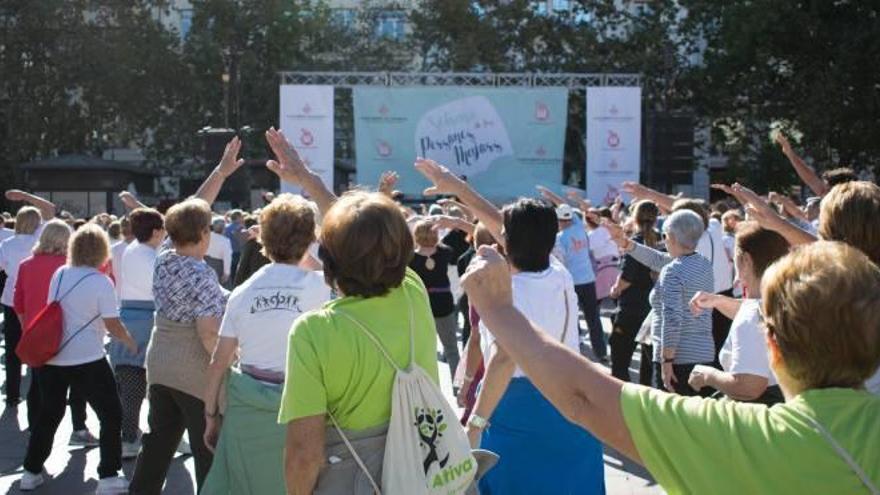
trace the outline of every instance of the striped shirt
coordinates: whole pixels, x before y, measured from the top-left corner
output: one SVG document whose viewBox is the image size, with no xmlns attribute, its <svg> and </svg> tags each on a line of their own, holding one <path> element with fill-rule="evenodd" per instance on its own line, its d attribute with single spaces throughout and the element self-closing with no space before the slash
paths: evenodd
<svg viewBox="0 0 880 495">
<path fill-rule="evenodd" d="M 655 313 L 651 330 L 653 348 L 653 361 L 662 362 L 663 348 L 676 348 L 674 364 L 708 363 L 714 360 L 714 345 L 711 312 L 704 311 L 696 317 L 689 309 L 689 302 L 698 291 L 712 293 L 714 288 L 713 271 L 712 264 L 704 257 L 695 253 L 674 258 L 667 254 L 638 244 L 628 254 L 641 263 L 660 273 L 650 297 L 651 305 Z"/>
</svg>

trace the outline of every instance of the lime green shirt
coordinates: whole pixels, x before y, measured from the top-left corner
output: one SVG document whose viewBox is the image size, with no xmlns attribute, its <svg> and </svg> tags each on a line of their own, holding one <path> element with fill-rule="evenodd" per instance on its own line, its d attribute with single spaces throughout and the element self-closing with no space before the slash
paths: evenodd
<svg viewBox="0 0 880 495">
<path fill-rule="evenodd" d="M 821 434 L 814 430 L 803 416 L 813 417 L 845 448 L 876 485 L 880 485 L 880 398 L 854 389 L 822 389 L 806 391 L 791 401 L 768 408 L 761 405 L 678 396 L 627 383 L 621 396 L 621 404 L 625 420 L 639 454 L 648 470 L 669 494 L 742 494 L 763 493 L 786 494 L 850 494 L 867 493 L 865 486 Z"/>
<path fill-rule="evenodd" d="M 329 302 L 321 309 L 306 313 L 296 320 L 289 336 L 286 369 L 286 377 L 278 420 L 282 423 L 305 417 L 332 413 L 343 429 L 360 430 L 382 425 L 389 421 L 391 413 L 391 398 L 395 370 L 361 329 L 338 312 L 342 310 L 360 322 L 375 335 L 399 367 L 408 367 L 410 358 L 409 313 L 406 294 L 413 305 L 415 328 L 415 361 L 438 384 L 436 329 L 425 287 L 417 274 L 408 268 L 402 284 L 380 298 L 345 297 Z"/>
</svg>

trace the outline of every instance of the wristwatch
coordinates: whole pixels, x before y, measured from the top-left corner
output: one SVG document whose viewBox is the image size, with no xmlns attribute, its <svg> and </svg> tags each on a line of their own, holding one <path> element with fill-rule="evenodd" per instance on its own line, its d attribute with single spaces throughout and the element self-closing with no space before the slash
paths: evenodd
<svg viewBox="0 0 880 495">
<path fill-rule="evenodd" d="M 486 429 L 490 424 L 487 419 L 475 414 L 471 414 L 468 421 L 467 425 L 476 428 L 474 429 L 482 430 Z"/>
</svg>

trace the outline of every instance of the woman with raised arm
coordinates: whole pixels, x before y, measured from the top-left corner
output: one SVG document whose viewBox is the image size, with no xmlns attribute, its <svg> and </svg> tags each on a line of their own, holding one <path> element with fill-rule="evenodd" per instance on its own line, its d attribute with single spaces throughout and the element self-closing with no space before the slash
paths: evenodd
<svg viewBox="0 0 880 495">
<path fill-rule="evenodd" d="M 466 292 L 497 339 L 547 398 L 569 418 L 627 457 L 644 465 L 668 493 L 880 493 L 880 422 L 880 399 L 863 391 L 862 382 L 880 366 L 880 271 L 862 252 L 839 243 L 822 242 L 803 247 L 771 266 L 762 280 L 762 309 L 771 365 L 787 401 L 771 408 L 714 399 L 687 398 L 617 380 L 537 328 L 514 307 L 509 264 L 494 250 L 484 246 L 462 282 Z"/>
<path fill-rule="evenodd" d="M 690 303 L 695 312 L 717 309 L 733 320 L 730 333 L 719 354 L 722 370 L 709 366 L 697 365 L 692 371 L 688 382 L 692 388 L 699 390 L 703 387 L 711 387 L 731 399 L 749 402 L 758 402 L 770 405 L 783 401 L 783 396 L 768 362 L 766 342 L 761 324 L 760 305 L 760 281 L 765 271 L 772 263 L 788 254 L 790 246 L 780 234 L 762 228 L 755 222 L 740 223 L 736 231 L 734 261 L 740 281 L 744 284 L 745 298 L 740 300 L 716 294 L 698 293 Z"/>
</svg>

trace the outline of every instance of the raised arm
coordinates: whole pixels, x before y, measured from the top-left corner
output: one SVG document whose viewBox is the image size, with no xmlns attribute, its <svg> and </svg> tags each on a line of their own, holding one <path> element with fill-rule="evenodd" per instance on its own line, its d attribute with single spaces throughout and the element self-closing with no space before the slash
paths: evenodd
<svg viewBox="0 0 880 495">
<path fill-rule="evenodd" d="M 399 175 L 394 171 L 386 171 L 381 175 L 377 190 L 389 197 L 393 197 L 394 188 L 397 183 L 399 179 Z"/>
<path fill-rule="evenodd" d="M 16 189 L 11 189 L 6 191 L 5 195 L 8 200 L 13 201 L 18 201 L 27 203 L 39 209 L 42 217 L 45 222 L 55 217 L 56 205 L 50 201 L 34 194 L 28 193 L 24 191 Z"/>
<path fill-rule="evenodd" d="M 326 213 L 335 201 L 336 197 L 324 184 L 320 177 L 306 166 L 292 145 L 288 142 L 283 133 L 273 127 L 266 131 L 266 139 L 277 159 L 266 162 L 267 167 L 284 181 L 299 186 L 315 201 L 322 216 Z"/>
<path fill-rule="evenodd" d="M 203 199 L 210 205 L 214 203 L 226 179 L 230 176 L 243 165 L 244 159 L 238 159 L 238 155 L 241 148 L 241 141 L 236 135 L 227 144 L 220 162 L 213 170 L 201 185 L 195 193 L 195 197 Z"/>
<path fill-rule="evenodd" d="M 556 194 L 550 190 L 546 187 L 541 185 L 536 186 L 537 191 L 541 194 L 541 196 L 555 206 L 559 206 L 563 204 L 569 204 L 566 199 Z"/>
<path fill-rule="evenodd" d="M 672 257 L 666 253 L 637 243 L 626 237 L 622 227 L 614 222 L 604 219 L 602 224 L 608 231 L 612 239 L 618 246 L 623 253 L 629 255 L 634 259 L 654 271 L 659 271 L 665 266 L 673 261 Z"/>
<path fill-rule="evenodd" d="M 665 194 L 638 183 L 630 181 L 626 181 L 621 185 L 622 190 L 637 199 L 646 199 L 655 202 L 660 209 L 666 212 L 670 212 L 677 197 Z"/>
<path fill-rule="evenodd" d="M 637 462 L 641 461 L 623 416 L 621 405 L 622 382 L 605 373 L 601 367 L 590 362 L 538 329 L 513 306 L 509 265 L 494 248 L 483 245 L 462 280 L 462 285 L 485 323 L 495 336 L 499 344 L 510 355 L 542 393 L 566 418 L 589 431 L 603 442 Z"/>
<path fill-rule="evenodd" d="M 137 208 L 146 208 L 147 206 L 138 200 L 135 195 L 128 191 L 121 191 L 118 196 L 120 200 L 123 204 L 128 210 L 133 210 Z"/>
<path fill-rule="evenodd" d="M 747 213 L 762 225 L 762 227 L 775 231 L 781 235 L 793 246 L 814 242 L 818 239 L 810 233 L 805 231 L 782 217 L 761 197 L 749 189 L 737 183 L 731 186 L 732 191 L 736 193 L 735 197 L 743 204 Z"/>
<path fill-rule="evenodd" d="M 805 163 L 798 154 L 794 152 L 788 140 L 782 132 L 778 132 L 775 138 L 785 156 L 786 156 L 800 178 L 818 196 L 824 196 L 829 190 L 828 185 L 815 171 L 814 169 Z"/>
<path fill-rule="evenodd" d="M 768 198 L 770 202 L 782 206 L 786 214 L 793 218 L 806 222 L 809 220 L 803 210 L 788 196 L 774 192 L 770 192 Z"/>
<path fill-rule="evenodd" d="M 471 236 L 474 232 L 475 228 L 474 224 L 462 219 L 444 215 L 440 216 L 429 217 L 432 223 L 433 223 L 432 228 L 436 230 L 445 229 L 453 229 L 460 230 Z"/>
<path fill-rule="evenodd" d="M 431 181 L 434 185 L 424 190 L 424 195 L 448 194 L 457 196 L 472 212 L 476 217 L 490 232 L 499 244 L 504 245 L 504 238 L 501 234 L 503 223 L 502 213 L 490 202 L 477 193 L 471 186 L 453 174 L 445 167 L 430 159 L 418 158 L 415 163 L 415 168 Z"/>
</svg>

